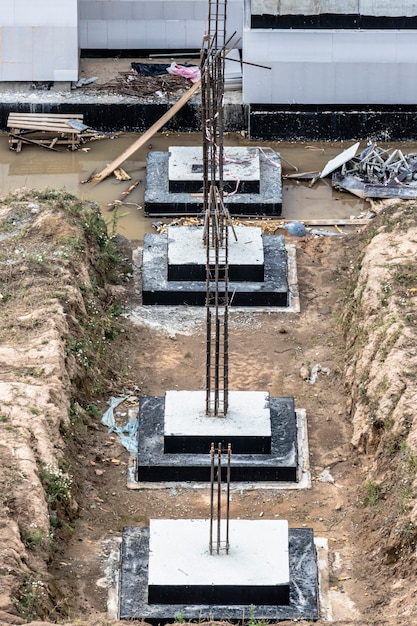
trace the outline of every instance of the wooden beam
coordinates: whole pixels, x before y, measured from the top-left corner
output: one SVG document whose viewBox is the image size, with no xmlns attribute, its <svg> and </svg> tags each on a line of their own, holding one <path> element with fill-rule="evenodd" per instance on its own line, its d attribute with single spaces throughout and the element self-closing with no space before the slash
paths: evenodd
<svg viewBox="0 0 417 626">
<path fill-rule="evenodd" d="M 337 219 L 330 219 L 326 218 L 320 219 L 300 219 L 292 220 L 284 218 L 271 218 L 265 217 L 253 218 L 250 220 L 246 220 L 241 217 L 236 216 L 236 220 L 256 225 L 257 221 L 260 222 L 275 224 L 278 229 L 281 223 L 285 225 L 293 221 L 297 221 L 307 226 L 324 226 L 333 227 L 331 226 L 345 227 L 370 224 L 371 219 L 359 219 L 361 218 L 353 219 L 345 219 L 341 218 Z"/>
<path fill-rule="evenodd" d="M 108 176 L 138 150 L 151 139 L 153 135 L 165 125 L 191 98 L 201 85 L 201 79 L 192 85 L 192 86 L 178 101 L 139 138 L 117 158 L 93 178 L 93 183 L 97 184 L 103 180 Z"/>
<path fill-rule="evenodd" d="M 25 113 L 21 113 L 9 112 L 9 119 L 14 118 L 18 119 L 25 118 L 35 119 L 36 118 L 63 119 L 83 119 L 83 114 L 72 114 L 74 113 L 66 114 L 60 114 L 38 113 L 31 113 L 27 112 Z"/>
<path fill-rule="evenodd" d="M 36 145 L 43 148 L 48 149 L 52 151 L 59 151 L 50 145 L 45 145 L 44 143 L 40 143 L 34 140 L 29 139 L 26 137 L 21 137 L 21 136 L 10 133 L 9 135 L 14 138 L 18 140 L 18 147 L 23 141 L 23 143 L 27 143 L 31 145 Z M 19 150 L 15 150 L 19 152 L 21 151 Z"/>
<path fill-rule="evenodd" d="M 15 129 L 22 129 L 42 131 L 49 132 L 61 132 L 70 134 L 78 134 L 80 131 L 68 125 L 64 124 L 44 122 L 30 121 L 15 121 L 8 127 Z"/>
</svg>

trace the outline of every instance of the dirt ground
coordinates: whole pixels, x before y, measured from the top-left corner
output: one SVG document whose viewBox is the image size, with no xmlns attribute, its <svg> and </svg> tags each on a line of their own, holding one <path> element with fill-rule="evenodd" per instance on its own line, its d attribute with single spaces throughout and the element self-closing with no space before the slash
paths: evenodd
<svg viewBox="0 0 417 626">
<path fill-rule="evenodd" d="M 266 519 L 285 518 L 292 527 L 313 527 L 316 535 L 329 539 L 330 579 L 329 583 L 331 599 L 327 611 L 332 620 L 349 619 L 358 615 L 372 615 L 372 606 L 377 598 L 365 563 L 358 556 L 357 508 L 364 476 L 356 455 L 349 449 L 350 429 L 343 378 L 344 343 L 334 315 L 340 305 L 344 281 L 343 267 L 345 251 L 338 237 L 301 240 L 297 246 L 299 283 L 302 313 L 246 313 L 232 317 L 230 337 L 230 388 L 237 390 L 268 390 L 272 396 L 296 396 L 296 407 L 307 409 L 312 480 L 312 489 L 297 491 L 249 491 L 232 495 L 231 516 L 246 519 L 262 517 Z M 80 516 L 74 535 L 55 557 L 52 572 L 66 601 L 70 619 L 105 611 L 107 591 L 94 583 L 102 577 L 103 541 L 119 536 L 124 525 L 147 524 L 150 517 L 205 517 L 208 513 L 208 491 L 193 491 L 192 487 L 180 489 L 129 491 L 126 487 L 127 453 L 114 437 L 109 437 L 102 426 L 90 430 L 85 449 L 81 452 L 83 492 L 81 496 Z M 163 395 L 166 389 L 201 389 L 204 382 L 204 329 L 202 325 L 189 335 L 178 333 L 174 336 L 143 326 L 130 326 L 118 348 L 131 389 L 138 388 L 141 394 Z M 330 369 L 330 374 L 321 374 L 314 385 L 303 379 L 305 369 L 317 363 Z M 334 482 L 324 482 L 321 472 L 328 469 Z"/>
<path fill-rule="evenodd" d="M 304 238 L 291 240 L 296 246 L 301 313 L 255 312 L 232 313 L 230 327 L 230 388 L 236 390 L 267 390 L 273 396 L 295 396 L 296 406 L 307 411 L 312 488 L 288 490 L 246 490 L 232 493 L 231 516 L 246 519 L 287 519 L 291 527 L 313 527 L 315 536 L 328 542 L 327 563 L 321 579 L 321 623 L 412 625 L 416 605 L 412 541 L 401 558 L 383 559 L 377 547 L 391 531 L 384 517 L 393 514 L 388 492 L 377 502 L 381 487 L 375 487 L 374 499 L 366 488 L 379 457 L 386 458 L 385 477 L 393 461 L 374 439 L 373 446 L 352 445 L 356 405 L 351 401 L 360 385 L 353 374 L 348 384 L 345 373 L 353 354 L 346 351 L 346 326 L 342 322 L 349 292 L 358 314 L 347 323 L 352 332 L 367 318 L 370 308 L 360 311 L 360 297 L 351 291 L 352 274 L 359 247 L 370 247 L 380 234 L 379 251 L 389 250 L 384 241 L 392 241 L 391 259 L 400 253 L 394 235 L 384 231 L 401 223 L 401 217 L 369 226 L 363 236 Z M 7 469 L 5 452 L 9 443 L 15 452 L 31 428 L 25 452 L 35 454 L 34 463 L 67 455 L 75 505 L 67 525 L 62 526 L 48 552 L 47 579 L 54 600 L 44 617 L 53 622 L 103 624 L 114 623 L 114 616 L 107 614 L 109 588 L 114 582 L 111 563 L 123 526 L 147 524 L 150 518 L 207 517 L 209 491 L 192 487 L 132 490 L 127 487 L 128 454 L 115 435 L 109 435 L 98 414 L 85 423 L 83 432 L 66 451 L 58 434 L 68 409 L 70 388 L 78 371 L 74 361 L 85 362 L 79 343 L 71 342 L 73 358 L 63 361 L 61 343 L 40 342 L 38 350 L 53 347 L 57 355 L 52 370 L 22 367 L 15 354 L 30 356 L 15 329 L 26 328 L 27 311 L 2 308 L 3 377 L 19 411 L 5 414 L 5 385 L 2 389 L 3 412 L 0 425 L 3 429 L 0 470 Z M 38 271 L 37 291 L 43 279 L 50 308 L 30 326 L 34 343 L 51 319 L 63 337 L 65 324 L 79 332 L 78 325 L 98 316 L 96 309 L 85 311 L 88 276 L 84 256 L 97 265 L 93 244 L 84 245 L 74 224 L 67 225 L 63 212 L 58 219 L 51 208 L 54 198 L 23 197 L 12 213 L 8 202 L 2 208 L 3 249 L 0 300 L 3 306 L 16 303 L 12 274 L 27 276 L 31 284 L 20 284 L 20 304 L 35 305 L 35 299 L 24 300 Z M 133 314 L 141 299 L 134 279 L 113 289 L 114 298 L 127 308 L 124 330 L 106 344 L 111 352 L 103 353 L 114 373 L 104 392 L 88 400 L 103 412 L 110 395 L 131 394 L 130 402 L 118 410 L 118 420 L 125 423 L 128 409 L 133 412 L 139 395 L 162 395 L 169 389 L 202 389 L 204 384 L 205 328 L 201 322 L 174 328 L 172 324 L 159 327 L 138 320 Z M 20 569 L 0 569 L 5 581 L 38 567 L 41 573 L 45 567 L 35 559 L 39 535 L 22 532 L 22 518 L 30 529 L 30 508 L 35 501 L 48 529 L 47 507 L 42 503 L 36 469 L 28 465 L 23 475 L 18 466 L 8 484 L 0 471 L 3 488 L 0 533 L 0 555 L 5 555 L 13 539 L 15 550 L 21 549 L 18 538 L 25 540 L 26 552 L 20 552 Z M 13 382 L 22 377 L 38 392 L 42 385 L 51 390 L 49 401 L 59 408 L 51 418 L 49 405 L 37 410 L 32 403 L 20 409 L 19 387 Z M 51 283 L 60 284 L 57 248 L 77 254 L 78 265 L 72 265 L 61 253 L 68 283 L 64 310 L 57 307 Z M 0 590 L 0 624 L 24 623 L 16 609 L 32 599 L 29 593 L 8 605 Z M 415 477 L 415 459 L 403 446 L 393 447 L 390 453 L 406 461 L 406 470 Z M 375 278 L 383 262 L 366 265 L 369 297 L 376 293 Z M 404 259 L 413 260 L 415 231 L 410 226 Z M 331 371 L 321 372 L 313 385 L 305 378 L 316 363 Z M 41 431 L 43 410 L 48 417 L 48 429 Z M 30 471 L 33 488 L 28 496 L 26 481 Z M 366 428 L 382 428 L 365 417 Z M 104 286 L 98 292 L 102 298 L 112 290 Z M 393 282 L 389 294 L 383 289 L 385 301 L 395 292 Z M 366 340 L 355 347 L 357 354 L 367 346 Z M 15 491 L 5 499 L 4 484 Z M 22 422 L 22 410 L 27 412 L 31 422 Z M 126 255 L 136 242 L 125 242 Z M 383 485 L 385 475 L 379 472 L 379 485 Z M 414 491 L 407 491 L 409 500 L 414 502 Z M 18 233 L 19 219 L 26 231 Z M 404 229 L 395 236 L 406 238 Z M 18 259 L 27 248 L 20 267 Z M 411 285 L 417 274 L 410 273 Z M 408 387 L 414 393 L 411 378 Z"/>
</svg>

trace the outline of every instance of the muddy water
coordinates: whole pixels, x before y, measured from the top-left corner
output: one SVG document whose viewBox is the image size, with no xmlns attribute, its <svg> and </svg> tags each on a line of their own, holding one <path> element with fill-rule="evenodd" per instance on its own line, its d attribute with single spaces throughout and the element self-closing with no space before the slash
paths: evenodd
<svg viewBox="0 0 417 626">
<path fill-rule="evenodd" d="M 0 183 L 3 194 L 21 187 L 36 189 L 62 188 L 83 199 L 93 200 L 99 204 L 107 222 L 116 214 L 110 211 L 108 205 L 122 194 L 132 183 L 119 181 L 113 176 L 97 185 L 81 184 L 94 172 L 99 172 L 136 140 L 137 134 L 127 134 L 112 140 L 97 141 L 85 145 L 87 151 L 67 152 L 54 152 L 26 145 L 20 154 L 9 151 L 6 135 L 0 136 Z M 348 219 L 352 215 L 357 216 L 368 205 L 352 195 L 334 191 L 330 185 L 330 179 L 318 181 L 312 189 L 307 182 L 283 181 L 283 217 L 290 219 Z M 130 239 L 142 240 L 144 233 L 153 231 L 152 220 L 143 216 L 143 196 L 146 171 L 146 155 L 149 150 L 166 151 L 170 145 L 199 145 L 200 134 L 158 134 L 153 137 L 150 144 L 137 152 L 123 166 L 133 179 L 142 179 L 142 184 L 126 199 L 133 204 L 121 207 L 118 215 L 128 213 L 116 221 L 116 231 Z M 282 157 L 302 171 L 319 171 L 331 159 L 351 144 L 330 143 L 298 144 L 276 143 L 261 143 L 270 146 L 281 153 Z M 260 145 L 249 142 L 238 134 L 226 135 L 225 145 Z M 416 145 L 401 145 L 404 152 L 416 151 Z M 283 173 L 289 173 L 295 169 L 283 161 Z"/>
</svg>

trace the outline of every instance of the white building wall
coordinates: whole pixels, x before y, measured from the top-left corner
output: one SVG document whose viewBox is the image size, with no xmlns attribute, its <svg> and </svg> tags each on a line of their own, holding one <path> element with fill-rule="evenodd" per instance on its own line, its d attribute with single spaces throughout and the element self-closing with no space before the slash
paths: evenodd
<svg viewBox="0 0 417 626">
<path fill-rule="evenodd" d="M 0 81 L 70 81 L 78 79 L 78 15 L 77 0 L 0 0 Z"/>
<path fill-rule="evenodd" d="M 305 30 L 255 30 L 245 29 L 243 40 L 244 60 L 270 66 L 271 70 L 243 65 L 243 99 L 246 103 L 269 104 L 417 104 L 417 58 L 415 54 L 417 38 L 417 31 Z"/>
<path fill-rule="evenodd" d="M 80 49 L 165 49 L 170 50 L 197 49 L 201 47 L 202 38 L 207 29 L 208 0 L 79 0 L 80 16 Z M 236 31 L 241 37 L 243 24 L 243 8 L 244 0 L 228 0 L 227 30 L 229 35 Z"/>
</svg>

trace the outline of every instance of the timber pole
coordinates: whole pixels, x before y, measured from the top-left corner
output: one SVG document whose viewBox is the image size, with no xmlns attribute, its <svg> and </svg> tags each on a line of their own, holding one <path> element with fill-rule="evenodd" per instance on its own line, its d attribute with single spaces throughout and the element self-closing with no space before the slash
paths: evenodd
<svg viewBox="0 0 417 626">
<path fill-rule="evenodd" d="M 201 79 L 193 84 L 189 90 L 160 118 L 140 137 L 118 157 L 111 163 L 104 168 L 101 172 L 97 174 L 91 179 L 94 184 L 101 182 L 138 150 L 151 139 L 153 135 L 157 132 L 184 106 L 191 98 L 200 87 L 201 83 Z"/>
</svg>

